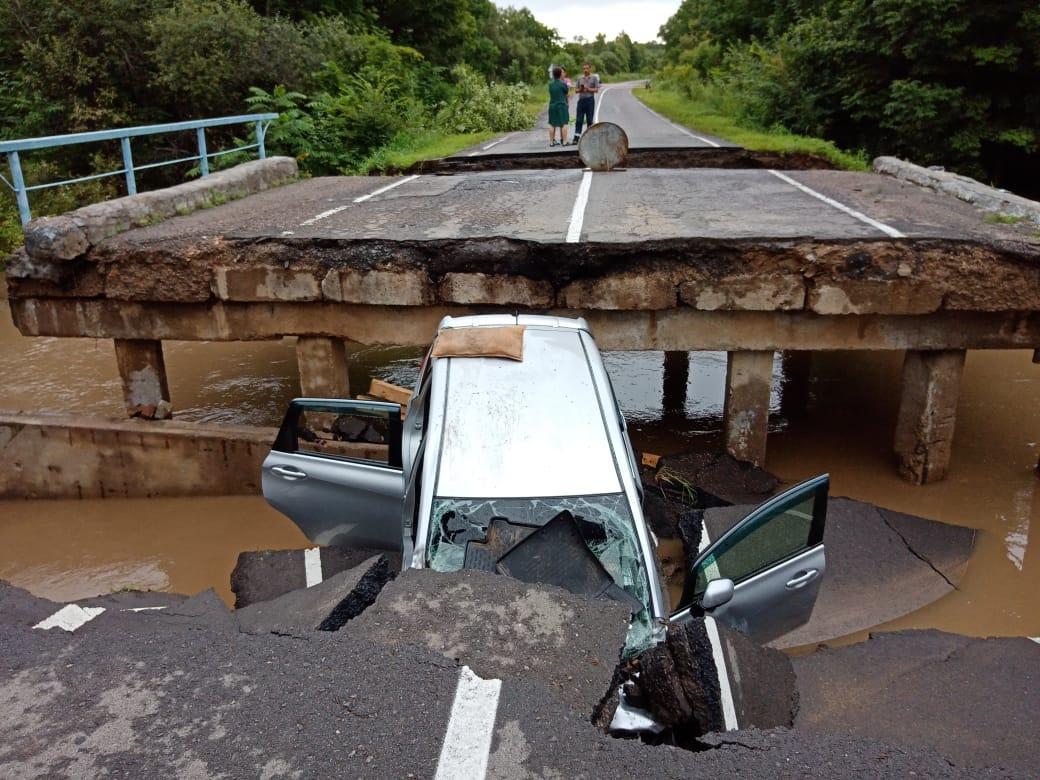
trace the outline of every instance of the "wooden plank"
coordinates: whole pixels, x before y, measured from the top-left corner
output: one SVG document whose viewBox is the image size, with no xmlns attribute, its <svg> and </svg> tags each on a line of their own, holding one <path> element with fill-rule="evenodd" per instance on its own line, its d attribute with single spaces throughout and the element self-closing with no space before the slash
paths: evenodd
<svg viewBox="0 0 1040 780">
<path fill-rule="evenodd" d="M 376 399 L 388 401 L 406 406 L 411 401 L 411 392 L 409 389 L 392 384 L 376 378 L 372 378 L 368 392 L 368 395 Z"/>
</svg>

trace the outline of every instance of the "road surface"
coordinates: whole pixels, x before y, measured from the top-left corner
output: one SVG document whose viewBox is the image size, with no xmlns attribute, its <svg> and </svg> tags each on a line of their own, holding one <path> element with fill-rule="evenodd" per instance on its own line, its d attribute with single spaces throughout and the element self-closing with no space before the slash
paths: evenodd
<svg viewBox="0 0 1040 780">
<path fill-rule="evenodd" d="M 648 107 L 632 94 L 632 88 L 644 85 L 642 81 L 603 85 L 596 101 L 595 121 L 612 122 L 621 126 L 628 135 L 630 148 L 691 148 L 733 146 L 730 142 L 672 122 Z M 566 153 L 574 147 L 549 147 L 546 119 L 542 115 L 532 130 L 509 133 L 458 153 L 455 157 L 478 157 L 488 155 L 505 155 L 542 154 L 549 152 Z M 574 117 L 576 97 L 570 97 L 571 116 Z M 569 132 L 569 138 L 573 136 L 573 124 Z"/>
</svg>

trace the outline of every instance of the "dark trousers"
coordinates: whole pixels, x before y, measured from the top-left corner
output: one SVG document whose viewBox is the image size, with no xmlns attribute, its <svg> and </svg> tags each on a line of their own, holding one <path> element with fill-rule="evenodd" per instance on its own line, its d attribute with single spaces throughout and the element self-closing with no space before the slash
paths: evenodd
<svg viewBox="0 0 1040 780">
<path fill-rule="evenodd" d="M 580 97 L 577 101 L 576 113 L 575 136 L 580 135 L 584 125 L 592 126 L 593 121 L 595 102 L 594 96 L 590 96 L 584 97 Z"/>
</svg>

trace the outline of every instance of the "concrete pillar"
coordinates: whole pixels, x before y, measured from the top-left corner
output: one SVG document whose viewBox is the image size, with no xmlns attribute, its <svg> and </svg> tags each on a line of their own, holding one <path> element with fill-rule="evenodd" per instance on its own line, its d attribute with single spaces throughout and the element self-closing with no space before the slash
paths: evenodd
<svg viewBox="0 0 1040 780">
<path fill-rule="evenodd" d="M 903 370 L 901 399 L 894 443 L 900 475 L 917 485 L 944 479 L 948 470 L 953 442 L 958 396 L 965 358 L 965 350 L 945 350 L 941 351 L 906 351 Z"/>
<path fill-rule="evenodd" d="M 772 383 L 773 351 L 740 351 L 728 353 L 724 409 L 724 438 L 727 451 L 737 459 L 763 465 L 765 460 L 770 395 Z"/>
<path fill-rule="evenodd" d="M 350 398 L 347 354 L 343 339 L 317 336 L 300 336 L 297 343 L 297 355 L 302 395 L 308 397 L 331 398 Z"/>
<path fill-rule="evenodd" d="M 129 416 L 153 419 L 164 419 L 172 416 L 172 406 L 162 348 L 162 342 L 158 340 L 135 339 L 131 340 L 114 339 L 117 364 L 121 379 L 124 399 Z"/>
<path fill-rule="evenodd" d="M 689 353 L 685 351 L 666 351 L 664 355 L 664 365 L 662 403 L 664 416 L 668 418 L 681 418 L 685 416 L 685 407 L 689 374 Z"/>
</svg>

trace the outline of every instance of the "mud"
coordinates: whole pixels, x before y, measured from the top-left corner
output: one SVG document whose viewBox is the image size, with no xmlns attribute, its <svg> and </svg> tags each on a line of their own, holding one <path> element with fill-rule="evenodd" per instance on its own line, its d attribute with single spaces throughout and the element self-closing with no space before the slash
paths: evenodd
<svg viewBox="0 0 1040 780">
<path fill-rule="evenodd" d="M 706 148 L 688 148 L 636 148 L 628 150 L 625 165 L 631 168 L 720 168 L 743 169 L 816 170 L 832 170 L 835 166 L 823 157 L 804 153 L 784 153 L 752 151 L 736 147 Z M 582 164 L 576 151 L 539 154 L 485 154 L 472 157 L 450 157 L 437 160 L 422 161 L 405 168 L 388 171 L 397 174 L 445 174 L 488 171 L 581 168 Z"/>
</svg>

